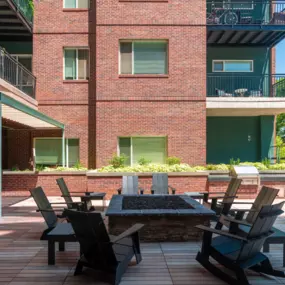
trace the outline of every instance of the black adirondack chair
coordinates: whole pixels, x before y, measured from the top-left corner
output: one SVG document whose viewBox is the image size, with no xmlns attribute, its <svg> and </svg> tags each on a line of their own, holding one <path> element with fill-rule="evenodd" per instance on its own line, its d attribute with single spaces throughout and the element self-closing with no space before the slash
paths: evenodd
<svg viewBox="0 0 285 285">
<path fill-rule="evenodd" d="M 57 178 L 56 181 L 61 191 L 63 197 L 69 209 L 78 209 L 82 211 L 94 211 L 95 209 L 93 205 L 92 207 L 92 200 L 102 200 L 103 202 L 103 208 L 104 206 L 104 198 L 106 194 L 106 193 L 85 192 L 79 191 L 73 192 L 69 191 L 69 190 L 63 178 Z M 74 202 L 72 198 L 73 197 L 79 197 L 81 200 L 81 202 Z M 73 195 L 72 194 L 72 193 L 77 193 Z"/>
<path fill-rule="evenodd" d="M 136 224 L 118 236 L 110 236 L 107 232 L 104 222 L 100 213 L 96 212 L 79 212 L 67 209 L 65 212 L 73 227 L 76 237 L 80 243 L 82 255 L 77 264 L 74 275 L 81 274 L 83 267 L 88 267 L 103 272 L 105 277 L 107 277 L 112 284 L 118 285 L 122 276 L 126 270 L 131 259 L 135 256 L 137 264 L 142 260 L 140 248 L 139 231 L 143 226 L 142 224 Z"/>
<path fill-rule="evenodd" d="M 272 227 L 276 219 L 283 211 L 281 210 L 284 204 L 284 202 L 272 206 L 272 205 L 263 206 L 258 213 L 256 218 L 249 232 L 243 236 L 233 234 L 223 231 L 204 226 L 196 226 L 204 232 L 202 247 L 201 251 L 197 254 L 196 259 L 200 264 L 213 274 L 229 284 L 234 285 L 246 285 L 250 284 L 246 276 L 245 271 L 247 269 L 274 276 L 285 277 L 285 272 L 274 270 L 267 256 L 260 252 L 261 249 L 266 239 L 273 234 Z M 233 272 L 233 276 L 227 273 L 216 266 L 210 261 L 210 256 L 220 264 L 229 269 Z M 229 222 L 233 223 L 242 224 L 243 222 L 239 220 L 232 220 Z M 217 237 L 213 237 L 213 234 L 218 235 Z"/>
<path fill-rule="evenodd" d="M 48 264 L 55 264 L 55 243 L 58 242 L 59 251 L 65 251 L 65 242 L 71 241 L 73 242 L 77 240 L 70 234 L 73 230 L 71 224 L 65 222 L 66 220 L 63 212 L 62 214 L 63 209 L 57 209 L 62 213 L 59 215 L 58 216 L 52 206 L 52 204 L 64 205 L 60 202 L 56 203 L 50 203 L 43 190 L 41 187 L 37 187 L 37 188 L 30 190 L 31 195 L 34 199 L 34 200 L 38 208 L 36 212 L 41 212 L 47 226 L 47 228 L 43 232 L 40 239 L 48 241 Z M 52 239 L 48 234 L 54 230 L 57 232 L 57 236 Z"/>
<path fill-rule="evenodd" d="M 168 174 L 166 173 L 153 173 L 152 178 L 151 194 L 162 194 L 164 195 L 169 194 L 169 189 L 173 195 L 174 194 L 176 193 L 176 189 L 169 185 L 168 182 Z"/>
<path fill-rule="evenodd" d="M 122 187 L 117 190 L 119 195 L 121 194 L 126 195 L 137 195 L 140 191 L 140 195 L 144 193 L 144 189 L 140 187 L 139 186 L 138 180 L 138 176 L 123 176 L 122 179 Z"/>
</svg>

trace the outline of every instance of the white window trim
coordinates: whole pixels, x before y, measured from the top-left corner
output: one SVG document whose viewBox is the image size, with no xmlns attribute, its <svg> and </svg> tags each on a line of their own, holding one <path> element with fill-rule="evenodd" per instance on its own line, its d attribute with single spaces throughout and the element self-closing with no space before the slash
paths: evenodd
<svg viewBox="0 0 285 285">
<path fill-rule="evenodd" d="M 90 59 L 89 48 L 87 47 L 64 47 L 63 50 L 63 80 L 68 81 L 88 80 L 89 80 L 89 75 L 90 63 Z M 76 52 L 76 79 L 65 79 L 65 50 L 75 50 Z M 87 50 L 88 52 L 88 70 L 86 70 L 86 79 L 78 79 L 78 51 L 80 50 Z"/>
<path fill-rule="evenodd" d="M 19 61 L 19 57 L 24 58 L 31 58 L 31 62 L 32 62 L 32 58 L 33 58 L 32 54 L 11 54 L 11 58 L 12 56 L 18 63 Z M 16 71 L 16 81 L 17 79 L 16 85 L 20 85 L 18 81 L 18 77 L 19 79 L 18 75 L 19 71 L 17 66 Z M 26 86 L 29 87 L 34 85 L 31 83 L 29 84 L 23 85 L 22 83 L 22 86 Z M 30 72 L 32 73 L 32 69 Z"/>
<path fill-rule="evenodd" d="M 230 1 L 223 1 L 223 9 L 230 10 L 253 10 L 254 8 L 254 4 L 252 0 L 251 4 L 251 8 L 232 8 L 232 4 L 235 3 L 233 4 L 238 4 L 240 2 L 241 4 L 244 3 L 249 3 L 245 1 L 243 3 L 243 1 L 239 1 L 233 0 L 235 1 L 228 0 Z"/>
<path fill-rule="evenodd" d="M 34 137 L 33 140 L 33 152 L 34 162 L 34 166 L 36 166 L 36 150 L 35 148 L 36 144 L 36 140 L 53 139 L 62 140 L 62 137 Z M 69 164 L 69 157 L 68 153 L 69 153 L 68 141 L 74 139 L 78 140 L 79 142 L 79 147 L 80 145 L 80 139 L 76 138 L 65 138 L 65 152 L 66 152 L 65 156 L 66 162 L 66 167 L 70 167 Z M 79 151 L 79 155 L 78 159 L 80 162 L 80 149 Z"/>
<path fill-rule="evenodd" d="M 168 151 L 168 137 L 166 136 L 160 135 L 162 136 L 155 136 L 148 135 L 144 136 L 121 136 L 117 137 L 117 154 L 120 155 L 120 146 L 119 144 L 120 138 L 129 138 L 130 140 L 130 166 L 134 166 L 133 161 L 133 144 L 132 139 L 135 138 L 165 138 L 165 154 L 164 154 L 166 159 Z"/>
<path fill-rule="evenodd" d="M 67 8 L 66 5 L 66 0 L 63 0 L 63 8 L 66 9 L 79 9 L 78 6 L 78 0 L 76 0 L 76 7 L 72 8 Z M 88 2 L 88 7 L 86 8 L 82 8 L 85 9 L 89 9 L 90 7 L 90 0 Z"/>
<path fill-rule="evenodd" d="M 119 56 L 119 64 L 118 62 L 119 68 L 119 75 L 135 75 L 134 70 L 134 43 L 137 42 L 163 42 L 167 44 L 167 49 L 165 62 L 166 66 L 166 70 L 167 72 L 163 74 L 152 74 L 155 75 L 168 75 L 168 52 L 169 48 L 168 47 L 169 43 L 168 40 L 159 40 L 161 39 L 155 40 L 145 40 L 141 39 L 131 40 L 123 39 L 125 40 L 119 40 L 119 46 L 118 50 Z M 128 74 L 122 74 L 121 71 L 121 60 L 120 43 L 123 42 L 132 43 L 132 73 Z M 144 74 L 137 74 L 140 75 L 144 75 Z M 150 74 L 146 74 L 145 75 L 149 75 Z"/>
<path fill-rule="evenodd" d="M 248 73 L 254 72 L 254 61 L 252 60 L 236 60 L 232 59 L 234 60 L 213 60 L 212 63 L 212 72 L 219 73 L 225 73 L 229 72 L 230 73 L 234 72 L 241 73 L 245 73 L 250 72 Z M 252 70 L 248 71 L 238 71 L 240 70 L 232 71 L 225 71 L 224 68 L 226 62 L 250 62 L 251 64 Z M 216 71 L 214 67 L 216 62 L 222 62 L 223 64 L 223 70 L 221 71 Z"/>
</svg>

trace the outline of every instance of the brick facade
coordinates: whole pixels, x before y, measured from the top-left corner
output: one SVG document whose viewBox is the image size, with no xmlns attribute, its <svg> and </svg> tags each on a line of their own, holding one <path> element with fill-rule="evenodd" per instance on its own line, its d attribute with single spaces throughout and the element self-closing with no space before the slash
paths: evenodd
<svg viewBox="0 0 285 285">
<path fill-rule="evenodd" d="M 197 3 L 188 2 L 181 5 L 181 0 L 172 0 L 160 2 L 122 2 L 117 0 L 99 1 L 91 1 L 90 10 L 78 9 L 63 9 L 63 1 L 51 0 L 43 0 L 35 3 L 34 35 L 33 42 L 33 72 L 37 78 L 36 98 L 39 103 L 39 110 L 66 125 L 66 138 L 80 138 L 80 159 L 82 164 L 91 168 L 104 166 L 117 150 L 117 136 L 155 136 L 162 135 L 168 138 L 168 155 L 180 156 L 184 162 L 194 164 L 206 164 L 206 27 L 197 25 L 205 23 L 206 7 L 205 1 Z M 123 39 L 163 39 L 168 41 L 168 52 L 169 72 L 168 76 L 141 77 L 119 77 L 119 58 L 118 53 L 119 41 Z M 90 81 L 68 82 L 63 80 L 63 47 L 90 47 Z M 29 137 L 25 145 L 29 145 Z"/>
</svg>

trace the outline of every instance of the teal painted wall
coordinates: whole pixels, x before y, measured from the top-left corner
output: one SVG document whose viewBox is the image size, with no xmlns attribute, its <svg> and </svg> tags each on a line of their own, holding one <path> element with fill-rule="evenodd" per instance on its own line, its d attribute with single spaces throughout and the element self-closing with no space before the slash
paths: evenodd
<svg viewBox="0 0 285 285">
<path fill-rule="evenodd" d="M 237 159 L 238 158 L 242 161 L 259 161 L 268 156 L 271 149 L 270 146 L 273 142 L 274 122 L 274 116 L 263 116 L 259 117 L 207 117 L 207 163 L 229 163 L 231 158 Z"/>
<path fill-rule="evenodd" d="M 0 39 L 0 46 L 4 48 L 8 53 L 13 54 L 32 54 L 33 52 L 32 42 L 2 42 Z"/>
<path fill-rule="evenodd" d="M 230 47 L 229 48 L 223 47 L 208 47 L 207 52 L 207 71 L 208 75 L 207 80 L 207 96 L 216 96 L 215 89 L 221 89 L 231 94 L 234 94 L 234 90 L 241 88 L 245 88 L 249 90 L 262 90 L 263 94 L 267 97 L 269 89 L 268 87 L 270 82 L 269 77 L 265 77 L 262 75 L 270 73 L 270 50 L 266 48 L 256 47 L 255 48 L 249 47 L 238 48 Z M 253 72 L 236 72 L 232 73 L 228 72 L 213 72 L 213 60 L 253 60 Z"/>
</svg>

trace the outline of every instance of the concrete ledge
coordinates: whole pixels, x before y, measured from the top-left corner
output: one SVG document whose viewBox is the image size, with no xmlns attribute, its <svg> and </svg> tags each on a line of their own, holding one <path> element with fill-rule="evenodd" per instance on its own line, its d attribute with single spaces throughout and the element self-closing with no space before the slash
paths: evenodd
<svg viewBox="0 0 285 285">
<path fill-rule="evenodd" d="M 150 172 L 106 172 L 101 172 L 89 171 L 85 174 L 88 176 L 93 177 L 91 176 L 98 177 L 117 177 L 128 176 L 132 176 L 149 177 L 154 173 Z M 204 176 L 202 177 L 210 175 L 208 171 L 198 171 L 196 172 L 169 172 L 168 175 L 169 177 L 174 176 Z"/>
</svg>

